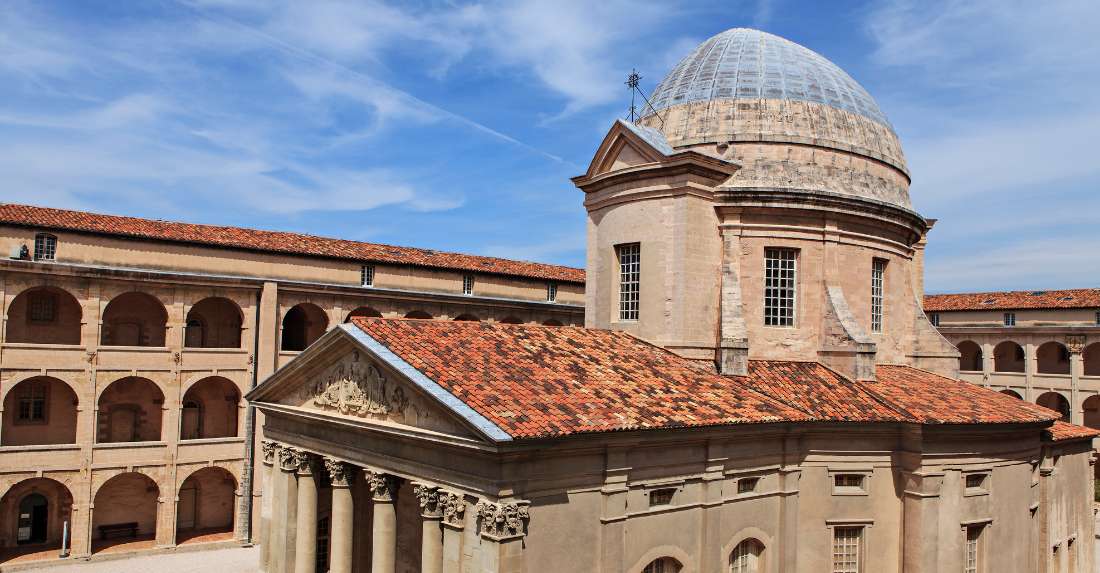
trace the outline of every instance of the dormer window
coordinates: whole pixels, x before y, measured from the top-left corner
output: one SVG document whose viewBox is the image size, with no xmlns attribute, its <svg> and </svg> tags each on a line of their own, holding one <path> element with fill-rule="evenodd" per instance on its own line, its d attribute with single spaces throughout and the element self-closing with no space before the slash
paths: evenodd
<svg viewBox="0 0 1100 573">
<path fill-rule="evenodd" d="M 55 260 L 56 253 L 57 239 L 54 235 L 46 233 L 39 233 L 35 235 L 34 254 L 34 260 L 41 261 L 51 261 Z"/>
<path fill-rule="evenodd" d="M 1003 315 L 1003 325 L 1007 327 L 1011 327 L 1016 325 L 1016 314 L 1013 312 L 1005 312 Z"/>
<path fill-rule="evenodd" d="M 361 265 L 361 286 L 368 287 L 374 287 L 374 281 L 375 267 L 372 265 Z"/>
<path fill-rule="evenodd" d="M 473 275 L 464 275 L 463 278 L 462 291 L 464 295 L 473 295 L 474 285 L 474 279 Z"/>
<path fill-rule="evenodd" d="M 556 302 L 557 298 L 558 285 L 552 282 L 547 284 L 547 293 L 546 300 L 551 303 Z"/>
</svg>

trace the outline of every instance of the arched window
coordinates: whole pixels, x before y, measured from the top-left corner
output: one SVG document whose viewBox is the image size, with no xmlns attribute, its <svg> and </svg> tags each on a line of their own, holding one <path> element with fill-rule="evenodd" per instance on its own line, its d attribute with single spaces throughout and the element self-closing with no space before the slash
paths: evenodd
<svg viewBox="0 0 1100 573">
<path fill-rule="evenodd" d="M 498 323 L 505 324 L 522 324 L 522 320 L 514 316 L 509 316 L 501 319 Z"/>
<path fill-rule="evenodd" d="M 730 573 L 757 573 L 760 569 L 760 561 L 763 550 L 763 545 L 758 541 L 754 539 L 747 539 L 738 544 L 730 555 L 729 569 Z"/>
<path fill-rule="evenodd" d="M 211 297 L 202 300 L 192 306 L 187 315 L 185 338 L 185 348 L 240 348 L 241 342 L 242 314 L 239 307 L 228 299 L 220 297 Z"/>
<path fill-rule="evenodd" d="M 180 436 L 182 440 L 235 437 L 238 433 L 238 413 L 241 394 L 236 385 L 228 379 L 218 376 L 211 376 L 202 379 L 191 386 L 184 395 L 180 424 Z"/>
<path fill-rule="evenodd" d="M 1005 389 L 1000 391 L 1000 393 L 1017 399 L 1022 399 L 1021 395 L 1015 391 L 1010 389 Z"/>
<path fill-rule="evenodd" d="M 1058 392 L 1049 391 L 1042 394 L 1037 398 L 1036 403 L 1040 406 L 1053 410 L 1059 413 L 1063 421 L 1070 421 L 1070 406 L 1068 400 Z"/>
<path fill-rule="evenodd" d="M 101 343 L 105 346 L 132 346 L 163 347 L 165 343 L 167 313 L 163 305 L 156 297 L 140 292 L 129 292 L 113 298 L 104 310 Z"/>
<path fill-rule="evenodd" d="M 472 314 L 464 313 L 466 314 L 461 314 L 457 316 L 452 320 L 456 321 L 460 321 L 479 322 L 480 320 L 478 317 Z"/>
<path fill-rule="evenodd" d="M 420 310 L 415 310 L 407 313 L 403 318 L 412 319 L 433 319 L 432 315 L 424 311 Z"/>
<path fill-rule="evenodd" d="M 73 345 L 81 343 L 82 308 L 75 298 L 67 291 L 54 287 L 35 287 L 20 293 L 8 307 L 6 331 L 6 341 L 17 343 L 52 344 L 68 344 Z"/>
<path fill-rule="evenodd" d="M 974 342 L 968 340 L 959 343 L 957 347 L 960 353 L 960 371 L 983 371 L 983 356 L 981 346 Z"/>
<path fill-rule="evenodd" d="M 234 476 L 224 468 L 214 466 L 200 469 L 188 476 L 181 485 L 178 498 L 176 527 L 179 537 L 177 541 L 182 544 L 194 538 L 215 533 L 224 533 L 233 531 L 234 512 L 236 505 L 234 499 L 237 486 Z"/>
<path fill-rule="evenodd" d="M 1084 401 L 1082 406 L 1083 412 L 1083 421 L 1085 426 L 1096 429 L 1100 429 L 1100 395 L 1093 395 Z"/>
<path fill-rule="evenodd" d="M 554 319 L 550 319 L 543 322 L 542 324 L 545 326 L 559 327 L 563 326 L 563 323 L 559 321 Z"/>
<path fill-rule="evenodd" d="M 51 377 L 39 376 L 18 382 L 8 393 L 4 400 L 4 405 L 0 444 L 5 446 L 20 445 L 76 444 L 77 409 L 78 399 L 72 388 L 63 381 Z"/>
<path fill-rule="evenodd" d="M 324 312 L 318 307 L 310 303 L 301 303 L 290 309 L 285 316 L 283 322 L 281 349 L 285 351 L 299 351 L 303 350 L 319 338 L 327 330 L 328 320 Z"/>
<path fill-rule="evenodd" d="M 1045 374 L 1070 374 L 1070 359 L 1067 347 L 1058 342 L 1052 341 L 1048 341 L 1038 347 L 1036 352 L 1037 364 L 1037 372 Z"/>
<path fill-rule="evenodd" d="M 679 573 L 683 567 L 676 559 L 669 557 L 661 557 L 651 562 L 644 568 L 642 573 Z"/>
<path fill-rule="evenodd" d="M 99 399 L 98 418 L 96 443 L 109 443 L 147 441 L 157 441 L 161 439 L 162 410 L 164 402 L 163 394 L 157 385 L 148 379 L 137 377 L 126 377 L 113 382 L 104 390 Z"/>
<path fill-rule="evenodd" d="M 1100 376 L 1100 342 L 1089 345 L 1085 348 L 1082 355 L 1083 361 L 1084 376 Z"/>
<path fill-rule="evenodd" d="M 358 317 L 373 318 L 379 318 L 383 316 L 381 312 L 369 306 L 362 306 L 355 309 L 349 313 L 344 322 L 350 322 L 352 318 Z"/>
<path fill-rule="evenodd" d="M 1025 358 L 1023 348 L 1018 344 L 1012 341 L 1003 341 L 994 347 L 994 370 L 997 372 L 1015 372 L 1020 373 L 1024 372 Z"/>
</svg>

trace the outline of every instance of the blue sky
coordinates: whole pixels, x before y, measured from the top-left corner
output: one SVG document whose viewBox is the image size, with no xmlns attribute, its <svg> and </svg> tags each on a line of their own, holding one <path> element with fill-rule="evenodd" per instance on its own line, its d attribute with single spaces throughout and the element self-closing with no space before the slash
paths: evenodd
<svg viewBox="0 0 1100 573">
<path fill-rule="evenodd" d="M 580 195 L 567 178 L 581 173 L 608 127 L 629 106 L 624 77 L 636 66 L 648 92 L 681 57 L 706 38 L 729 27 L 752 26 L 780 35 L 820 52 L 850 73 L 874 95 L 900 135 L 913 173 L 912 200 L 921 214 L 939 221 L 929 240 L 928 291 L 1100 286 L 1100 160 L 1096 151 L 1100 122 L 1100 1 L 1025 2 L 1013 0 L 844 2 L 722 1 L 707 3 L 546 1 L 390 3 L 385 2 L 212 0 L 26 2 L 6 0 L 0 8 L 0 157 L 4 200 L 149 217 L 277 229 L 583 266 L 584 216 Z"/>
</svg>

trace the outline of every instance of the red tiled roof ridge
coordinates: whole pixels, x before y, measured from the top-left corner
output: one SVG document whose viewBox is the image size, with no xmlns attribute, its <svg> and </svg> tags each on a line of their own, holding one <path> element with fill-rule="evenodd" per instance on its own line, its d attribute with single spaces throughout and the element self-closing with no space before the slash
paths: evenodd
<svg viewBox="0 0 1100 573">
<path fill-rule="evenodd" d="M 585 270 L 568 266 L 461 253 L 350 240 L 296 232 L 152 219 L 13 203 L 0 203 L 0 223 L 116 236 L 133 237 L 181 243 L 209 245 L 217 247 L 384 263 L 398 264 L 550 280 L 569 283 L 585 283 Z"/>
<path fill-rule="evenodd" d="M 926 311 L 979 310 L 1048 309 L 1071 308 L 1100 308 L 1100 288 L 1074 288 L 1072 289 L 1044 289 L 927 294 L 923 298 L 923 306 Z M 1061 300 L 1068 297 L 1070 300 Z"/>
</svg>

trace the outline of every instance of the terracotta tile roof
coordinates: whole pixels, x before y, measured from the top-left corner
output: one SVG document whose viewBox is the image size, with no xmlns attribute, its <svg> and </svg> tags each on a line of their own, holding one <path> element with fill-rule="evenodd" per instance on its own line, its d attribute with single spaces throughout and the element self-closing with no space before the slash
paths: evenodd
<svg viewBox="0 0 1100 573">
<path fill-rule="evenodd" d="M 1067 289 L 1069 290 L 1025 291 L 1013 291 L 925 295 L 923 303 L 924 310 L 929 311 L 1046 309 L 1095 308 L 1100 308 L 1100 289 Z"/>
<path fill-rule="evenodd" d="M 594 432 L 777 422 L 900 422 L 930 424 L 1041 423 L 1057 419 L 1055 412 L 986 389 L 906 366 L 879 366 L 878 382 L 853 382 L 818 363 L 751 360 L 748 377 L 721 376 L 704 366 L 620 332 L 582 328 L 418 320 L 355 318 L 353 324 L 516 439 Z"/>
<path fill-rule="evenodd" d="M 1069 423 L 1059 420 L 1054 423 L 1045 433 L 1050 441 L 1057 442 L 1087 439 L 1091 439 L 1100 436 L 1100 430 Z"/>
<path fill-rule="evenodd" d="M 0 222 L 14 225 L 215 246 L 220 247 L 416 266 L 540 279 L 583 284 L 585 280 L 584 269 L 424 249 L 353 241 L 287 232 L 144 219 L 5 203 L 0 205 Z"/>
</svg>

